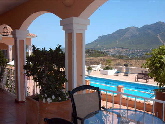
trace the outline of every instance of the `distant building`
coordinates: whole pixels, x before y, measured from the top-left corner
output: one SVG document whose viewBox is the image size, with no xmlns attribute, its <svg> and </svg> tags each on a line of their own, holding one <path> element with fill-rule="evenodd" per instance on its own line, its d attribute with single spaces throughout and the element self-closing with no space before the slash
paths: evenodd
<svg viewBox="0 0 165 124">
<path fill-rule="evenodd" d="M 6 58 L 10 63 L 14 58 L 14 39 L 12 33 L 13 30 L 12 30 L 10 26 L 6 25 L 1 25 L 0 28 L 0 50 L 2 50 Z M 32 50 L 32 38 L 34 38 L 37 36 L 34 34 L 29 33 L 27 36 L 26 41 L 26 53 L 27 51 L 29 55 L 31 54 Z"/>
</svg>

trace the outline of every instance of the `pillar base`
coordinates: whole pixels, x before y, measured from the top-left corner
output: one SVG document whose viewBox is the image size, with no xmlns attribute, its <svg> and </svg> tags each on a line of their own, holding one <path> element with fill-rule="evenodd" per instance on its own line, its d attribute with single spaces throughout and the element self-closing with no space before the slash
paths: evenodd
<svg viewBox="0 0 165 124">
<path fill-rule="evenodd" d="M 19 101 L 16 99 L 15 98 L 15 103 L 25 103 L 25 101 Z"/>
</svg>

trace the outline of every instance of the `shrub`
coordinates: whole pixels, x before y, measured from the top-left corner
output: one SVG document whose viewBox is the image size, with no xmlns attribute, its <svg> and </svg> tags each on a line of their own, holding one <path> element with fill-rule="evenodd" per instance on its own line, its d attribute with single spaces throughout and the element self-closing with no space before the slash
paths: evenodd
<svg viewBox="0 0 165 124">
<path fill-rule="evenodd" d="M 107 66 L 102 70 L 112 70 L 112 67 L 108 66 Z"/>
<path fill-rule="evenodd" d="M 26 66 L 25 64 L 24 69 L 26 70 L 26 74 L 29 78 L 29 76 L 33 76 L 34 81 L 37 82 L 40 89 L 40 91 L 39 98 L 45 102 L 45 101 L 52 102 L 56 102 L 64 101 L 68 99 L 68 95 L 66 91 L 65 92 L 64 83 L 68 81 L 67 80 L 65 74 L 65 55 L 63 51 L 61 50 L 60 46 L 61 45 L 57 46 L 55 50 L 51 49 L 47 50 L 45 50 L 45 48 L 40 49 L 33 46 L 33 54 L 27 57 L 26 62 Z"/>
</svg>

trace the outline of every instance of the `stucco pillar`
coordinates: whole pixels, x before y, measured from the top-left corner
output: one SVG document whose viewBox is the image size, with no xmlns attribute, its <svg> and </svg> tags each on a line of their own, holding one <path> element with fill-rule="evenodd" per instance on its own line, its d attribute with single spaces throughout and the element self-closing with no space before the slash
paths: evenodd
<svg viewBox="0 0 165 124">
<path fill-rule="evenodd" d="M 32 45 L 29 45 L 27 46 L 28 52 L 29 57 L 32 53 Z"/>
<path fill-rule="evenodd" d="M 62 27 L 63 25 L 63 30 L 65 30 L 65 67 L 66 75 L 68 80 L 68 84 L 66 87 L 70 90 L 85 83 L 85 30 L 87 29 L 87 25 L 91 24 L 89 23 L 91 22 L 87 19 L 83 19 L 76 17 L 70 17 L 72 18 L 63 19 L 60 23 Z"/>
<path fill-rule="evenodd" d="M 12 60 L 12 45 L 8 45 L 8 51 L 7 49 L 8 54 L 7 52 L 8 55 L 8 59 L 10 63 Z"/>
<path fill-rule="evenodd" d="M 25 75 L 23 67 L 25 65 L 26 55 L 26 39 L 28 32 L 27 30 L 14 30 L 13 33 L 15 50 L 14 48 L 15 52 L 14 61 L 15 67 L 15 77 L 16 93 L 16 102 L 23 102 L 25 101 L 26 89 L 26 82 Z"/>
</svg>

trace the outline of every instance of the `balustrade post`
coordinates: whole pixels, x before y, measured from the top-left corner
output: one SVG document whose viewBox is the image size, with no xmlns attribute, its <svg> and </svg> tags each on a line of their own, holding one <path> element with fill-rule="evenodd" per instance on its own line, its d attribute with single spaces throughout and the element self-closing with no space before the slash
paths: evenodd
<svg viewBox="0 0 165 124">
<path fill-rule="evenodd" d="M 124 86 L 120 85 L 117 86 L 117 91 L 120 92 L 124 93 Z M 122 98 L 122 94 L 117 94 L 117 98 L 116 96 L 117 100 L 116 101 L 119 105 L 120 103 Z"/>
</svg>

